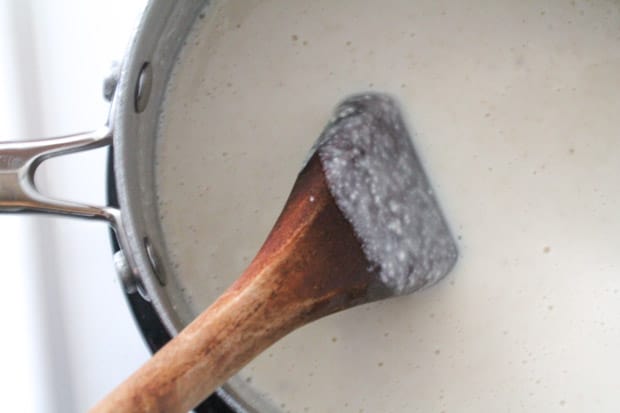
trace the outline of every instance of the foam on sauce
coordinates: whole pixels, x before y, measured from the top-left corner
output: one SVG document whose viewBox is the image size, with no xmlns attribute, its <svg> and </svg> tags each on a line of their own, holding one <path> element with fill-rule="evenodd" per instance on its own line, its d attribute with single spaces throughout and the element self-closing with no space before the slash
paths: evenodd
<svg viewBox="0 0 620 413">
<path fill-rule="evenodd" d="M 614 412 L 618 409 L 617 380 L 620 363 L 620 213 L 620 125 L 620 3 L 610 0 L 501 0 L 497 1 L 417 0 L 353 1 L 250 0 L 246 1 L 214 1 L 187 40 L 170 83 L 161 123 L 157 173 L 163 229 L 187 303 L 197 315 L 243 271 L 274 224 L 308 150 L 329 119 L 333 106 L 347 96 L 370 89 L 387 92 L 399 100 L 409 126 L 415 126 L 415 147 L 458 242 L 460 260 L 447 278 L 428 290 L 352 309 L 300 329 L 271 348 L 240 372 L 240 377 L 284 412 L 392 412 L 581 411 Z"/>
<path fill-rule="evenodd" d="M 323 133 L 317 148 L 330 191 L 343 215 L 351 224 L 361 242 L 367 259 L 378 268 L 381 281 L 396 294 L 405 294 L 433 284 L 446 275 L 455 263 L 457 255 L 456 247 L 413 147 L 411 139 L 395 102 L 387 95 L 368 93 L 350 97 L 337 108 L 336 113 Z"/>
</svg>

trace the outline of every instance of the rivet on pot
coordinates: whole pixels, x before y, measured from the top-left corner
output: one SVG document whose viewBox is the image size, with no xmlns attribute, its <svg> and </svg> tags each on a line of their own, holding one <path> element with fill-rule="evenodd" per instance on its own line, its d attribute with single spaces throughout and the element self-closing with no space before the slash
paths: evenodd
<svg viewBox="0 0 620 413">
<path fill-rule="evenodd" d="M 120 75 L 120 64 L 116 61 L 112 63 L 108 74 L 105 78 L 103 84 L 103 96 L 106 101 L 111 102 L 114 96 L 119 79 Z"/>
<path fill-rule="evenodd" d="M 118 250 L 113 256 L 115 268 L 123 286 L 125 293 L 130 294 L 138 292 L 146 301 L 151 301 L 141 281 L 132 271 L 122 250 Z"/>
<path fill-rule="evenodd" d="M 134 97 L 134 108 L 136 113 L 140 113 L 144 111 L 147 106 L 151 92 L 153 76 L 151 64 L 149 62 L 145 62 L 142 66 L 138 75 L 135 88 Z"/>
<path fill-rule="evenodd" d="M 144 243 L 145 249 L 154 274 L 162 287 L 166 285 L 166 280 L 165 273 L 162 268 L 160 259 L 155 251 L 148 238 L 149 237 L 144 237 Z"/>
</svg>

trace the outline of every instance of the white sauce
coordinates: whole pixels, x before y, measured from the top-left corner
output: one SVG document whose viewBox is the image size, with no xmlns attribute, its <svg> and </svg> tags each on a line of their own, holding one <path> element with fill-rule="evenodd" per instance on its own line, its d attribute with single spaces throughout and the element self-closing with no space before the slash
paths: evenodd
<svg viewBox="0 0 620 413">
<path fill-rule="evenodd" d="M 196 313 L 202 311 L 248 264 L 277 217 L 306 154 L 325 125 L 335 104 L 350 94 L 376 89 L 396 96 L 407 111 L 409 126 L 416 129 L 415 145 L 446 217 L 459 241 L 459 262 L 448 278 L 426 291 L 349 310 L 298 330 L 251 363 L 240 375 L 282 410 L 294 412 L 436 412 L 527 411 L 616 412 L 620 403 L 617 393 L 620 358 L 620 188 L 620 4 L 614 0 L 568 1 L 413 1 L 409 0 L 357 1 L 252 0 L 215 2 L 190 36 L 174 73 L 162 117 L 158 172 L 163 227 L 180 280 Z"/>
</svg>

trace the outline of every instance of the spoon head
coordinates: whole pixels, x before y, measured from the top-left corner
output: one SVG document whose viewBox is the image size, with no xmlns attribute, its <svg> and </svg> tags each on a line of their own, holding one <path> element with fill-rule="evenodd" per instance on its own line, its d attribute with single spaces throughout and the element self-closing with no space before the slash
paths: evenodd
<svg viewBox="0 0 620 413">
<path fill-rule="evenodd" d="M 456 244 L 414 147 L 400 111 L 394 100 L 383 94 L 370 93 L 350 97 L 338 106 L 332 119 L 315 145 L 314 150 L 320 157 L 329 189 L 343 215 L 351 224 L 367 258 L 385 286 L 395 295 L 407 294 L 434 284 L 441 279 L 453 268 L 458 256 Z"/>
</svg>

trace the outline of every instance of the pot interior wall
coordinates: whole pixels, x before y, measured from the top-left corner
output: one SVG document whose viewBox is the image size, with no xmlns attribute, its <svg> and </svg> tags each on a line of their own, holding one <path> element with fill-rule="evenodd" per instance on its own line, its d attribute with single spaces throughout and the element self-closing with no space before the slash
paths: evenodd
<svg viewBox="0 0 620 413">
<path fill-rule="evenodd" d="M 147 312 L 153 307 L 156 313 L 147 315 L 151 319 L 150 326 L 157 326 L 156 316 L 170 335 L 175 335 L 194 317 L 175 278 L 171 277 L 172 265 L 167 258 L 166 245 L 159 222 L 155 184 L 155 160 L 157 130 L 168 80 L 176 59 L 195 20 L 203 17 L 203 13 L 209 4 L 209 0 L 192 0 L 180 2 L 151 1 L 147 7 L 125 60 L 114 103 L 114 158 L 116 189 L 126 225 L 132 254 L 148 296 L 148 304 L 135 295 L 131 300 L 134 311 Z M 241 380 L 233 378 L 216 393 L 234 412 L 275 411 L 265 403 Z M 205 407 L 223 409 L 222 402 L 214 402 Z M 155 346 L 161 345 L 160 340 L 167 335 L 158 331 Z M 139 321 L 142 314 L 136 314 Z"/>
</svg>

